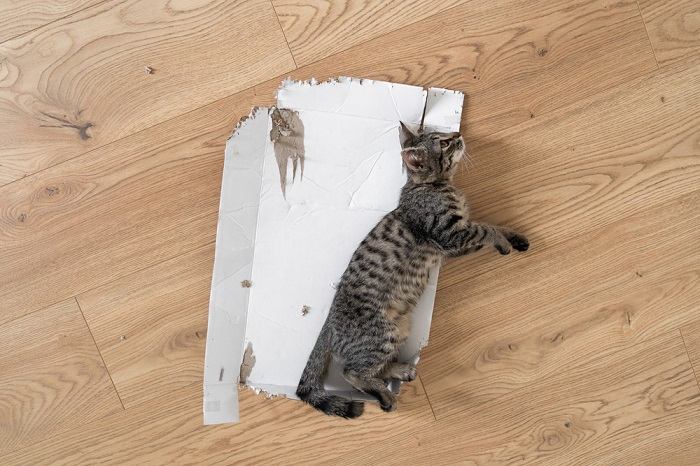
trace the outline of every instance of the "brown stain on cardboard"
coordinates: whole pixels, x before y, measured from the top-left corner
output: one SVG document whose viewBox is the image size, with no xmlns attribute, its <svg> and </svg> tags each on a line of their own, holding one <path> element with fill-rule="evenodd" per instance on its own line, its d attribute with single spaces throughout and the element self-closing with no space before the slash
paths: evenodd
<svg viewBox="0 0 700 466">
<path fill-rule="evenodd" d="M 256 361 L 255 357 L 253 353 L 252 342 L 249 342 L 247 346 L 243 356 L 243 360 L 240 367 L 239 383 L 245 384 L 247 380 L 251 373 Z"/>
<path fill-rule="evenodd" d="M 280 176 L 280 183 L 283 194 L 286 194 L 286 178 L 288 162 L 291 158 L 292 166 L 293 182 L 295 179 L 298 165 L 300 169 L 300 178 L 303 177 L 304 163 L 304 126 L 297 112 L 293 110 L 287 109 L 273 108 L 271 113 L 272 127 L 270 131 L 270 139 L 274 144 L 274 149 Z"/>
</svg>

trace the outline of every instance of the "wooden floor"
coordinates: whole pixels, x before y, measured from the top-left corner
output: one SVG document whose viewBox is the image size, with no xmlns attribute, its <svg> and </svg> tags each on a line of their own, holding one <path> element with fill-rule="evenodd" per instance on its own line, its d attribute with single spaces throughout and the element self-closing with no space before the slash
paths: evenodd
<svg viewBox="0 0 700 466">
<path fill-rule="evenodd" d="M 4 0 L 0 2 L 0 464 L 269 464 L 273 463 L 687 465 L 700 463 L 700 5 L 697 0 L 457 0 L 385 2 L 377 0 L 174 1 L 170 0 Z M 458 179 L 479 219 L 513 225 L 531 237 L 531 252 L 503 257 L 488 252 L 447 262 L 441 275 L 430 341 L 419 367 L 420 379 L 403 387 L 398 412 L 385 415 L 375 406 L 355 422 L 328 418 L 293 400 L 264 398 L 241 390 L 241 424 L 209 427 L 202 426 L 202 366 L 224 144 L 236 122 L 254 106 L 272 104 L 276 87 L 284 77 L 324 79 L 339 74 L 458 89 L 467 95 L 462 125 L 474 163 Z"/>
</svg>

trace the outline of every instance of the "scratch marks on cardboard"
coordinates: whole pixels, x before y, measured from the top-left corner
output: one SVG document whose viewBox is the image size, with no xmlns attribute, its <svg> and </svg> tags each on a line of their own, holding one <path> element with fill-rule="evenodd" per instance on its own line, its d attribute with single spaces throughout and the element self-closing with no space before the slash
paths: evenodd
<svg viewBox="0 0 700 466">
<path fill-rule="evenodd" d="M 282 192 L 286 195 L 286 180 L 288 161 L 292 159 L 292 180 L 294 182 L 298 165 L 300 169 L 300 177 L 303 177 L 304 165 L 304 126 L 296 110 L 273 108 L 271 113 L 272 127 L 270 133 L 270 139 L 274 144 L 275 157 L 278 165 Z"/>
<path fill-rule="evenodd" d="M 243 356 L 243 360 L 240 367 L 239 383 L 245 384 L 247 380 L 251 373 L 256 361 L 255 357 L 253 353 L 252 342 L 249 341 Z"/>
</svg>

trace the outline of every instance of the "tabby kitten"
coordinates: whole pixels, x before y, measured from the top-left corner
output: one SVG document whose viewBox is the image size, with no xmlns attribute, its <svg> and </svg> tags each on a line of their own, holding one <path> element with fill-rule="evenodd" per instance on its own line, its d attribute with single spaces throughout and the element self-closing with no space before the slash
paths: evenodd
<svg viewBox="0 0 700 466">
<path fill-rule="evenodd" d="M 464 142 L 459 133 L 413 132 L 401 122 L 400 133 L 403 160 L 408 172 L 408 179 L 402 190 L 398 207 L 386 215 L 359 245 L 340 281 L 328 315 L 302 375 L 296 392 L 299 398 L 327 414 L 351 418 L 361 416 L 364 403 L 328 393 L 324 390 L 324 380 L 331 356 L 343 362 L 343 376 L 354 388 L 378 398 L 382 410 L 391 411 L 396 408 L 397 398 L 387 387 L 387 378 L 411 381 L 416 377 L 416 369 L 408 364 L 396 362 L 399 348 L 408 336 L 410 329 L 410 315 L 425 287 L 430 269 L 445 256 L 460 256 L 480 249 L 485 245 L 492 245 L 500 254 L 508 254 L 511 250 L 526 251 L 529 245 L 527 238 L 509 229 L 470 221 L 468 207 L 463 196 L 450 182 L 464 153 Z"/>
</svg>

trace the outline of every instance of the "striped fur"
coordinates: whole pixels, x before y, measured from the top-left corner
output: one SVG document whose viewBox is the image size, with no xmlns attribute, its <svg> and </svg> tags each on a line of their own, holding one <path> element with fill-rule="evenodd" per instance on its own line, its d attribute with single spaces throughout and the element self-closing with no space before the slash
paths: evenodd
<svg viewBox="0 0 700 466">
<path fill-rule="evenodd" d="M 403 160 L 408 171 L 408 180 L 402 191 L 398 208 L 386 215 L 359 245 L 340 281 L 329 313 L 299 382 L 297 396 L 326 414 L 352 418 L 362 415 L 364 404 L 326 393 L 323 383 L 331 356 L 343 362 L 343 376 L 356 388 L 377 398 L 383 410 L 390 411 L 396 409 L 396 397 L 387 387 L 386 380 L 393 377 L 407 382 L 416 378 L 415 368 L 396 362 L 398 351 L 410 332 L 410 314 L 427 284 L 429 270 L 446 256 L 461 256 L 491 244 L 500 254 L 508 254 L 511 250 L 526 251 L 529 244 L 525 237 L 507 228 L 471 222 L 464 196 L 450 183 L 464 152 L 464 143 L 459 133 L 415 133 L 402 124 L 400 130 Z"/>
</svg>

